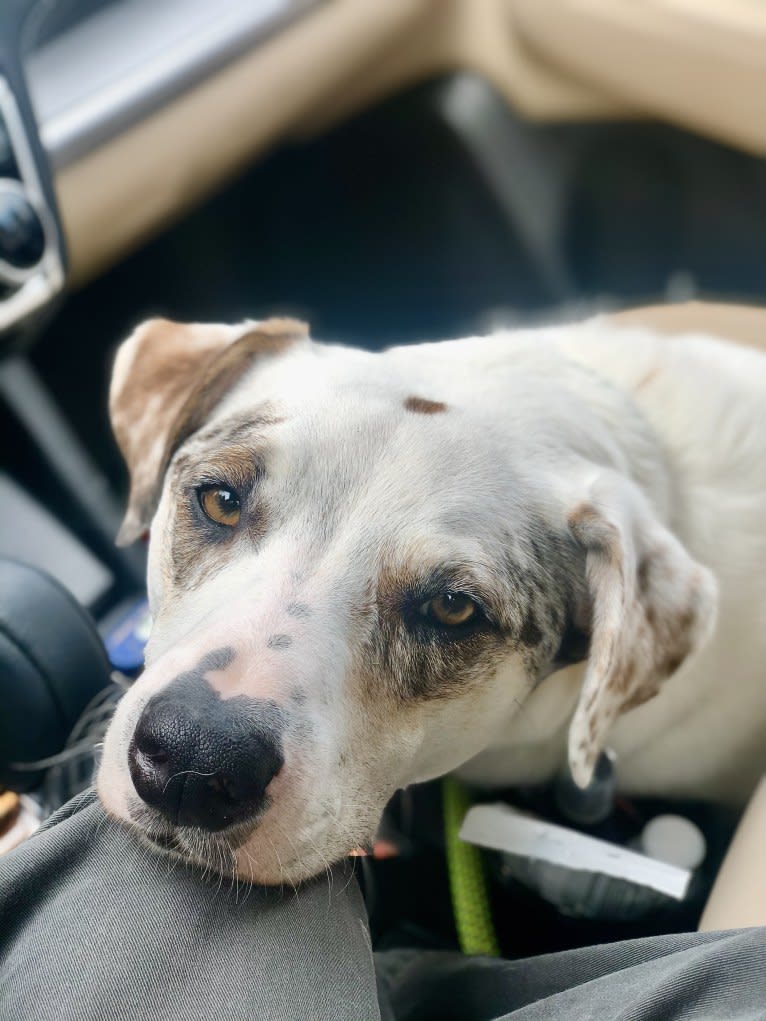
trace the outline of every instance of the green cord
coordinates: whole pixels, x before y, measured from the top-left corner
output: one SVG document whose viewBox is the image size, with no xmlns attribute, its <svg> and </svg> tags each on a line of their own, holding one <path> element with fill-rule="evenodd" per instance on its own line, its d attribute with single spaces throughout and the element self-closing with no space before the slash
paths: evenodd
<svg viewBox="0 0 766 1021">
<path fill-rule="evenodd" d="M 464 954 L 499 957 L 500 953 L 492 921 L 487 884 L 480 849 L 459 839 L 458 833 L 471 802 L 464 788 L 452 778 L 445 778 L 442 783 L 442 791 L 446 856 L 453 910 L 460 947 Z"/>
</svg>

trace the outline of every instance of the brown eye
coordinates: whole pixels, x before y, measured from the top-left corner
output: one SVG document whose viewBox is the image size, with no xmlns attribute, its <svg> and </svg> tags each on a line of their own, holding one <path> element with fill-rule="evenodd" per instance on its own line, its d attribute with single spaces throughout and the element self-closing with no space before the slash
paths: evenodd
<svg viewBox="0 0 766 1021">
<path fill-rule="evenodd" d="M 241 510 L 239 497 L 234 490 L 224 486 L 207 486 L 198 491 L 200 506 L 207 517 L 216 524 L 229 527 L 234 527 L 240 522 Z"/>
<path fill-rule="evenodd" d="M 419 612 L 433 623 L 446 627 L 458 627 L 471 621 L 478 613 L 477 604 L 468 596 L 462 593 L 444 593 L 427 601 L 420 606 Z"/>
</svg>

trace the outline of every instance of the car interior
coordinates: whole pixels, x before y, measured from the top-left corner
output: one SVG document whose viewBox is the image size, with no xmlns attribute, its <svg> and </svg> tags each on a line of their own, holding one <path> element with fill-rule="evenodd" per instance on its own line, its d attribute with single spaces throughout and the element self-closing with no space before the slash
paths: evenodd
<svg viewBox="0 0 766 1021">
<path fill-rule="evenodd" d="M 766 305 L 766 5 L 748 0 L 660 0 L 644 6 L 625 0 L 389 0 L 384 4 L 348 0 L 3 0 L 0 13 L 0 801 L 0 854 L 16 846 L 48 815 L 89 784 L 106 724 L 125 687 L 140 673 L 147 626 L 145 544 L 121 550 L 114 543 L 127 491 L 126 473 L 108 424 L 107 388 L 116 345 L 149 316 L 219 323 L 292 314 L 310 323 L 314 337 L 373 349 L 660 304 L 683 320 L 698 299 Z M 509 803 L 591 836 L 634 847 L 651 819 L 669 811 L 691 824 L 706 848 L 683 895 L 581 891 L 573 908 L 566 882 L 496 851 L 485 858 L 494 931 L 504 956 L 525 956 L 614 939 L 696 929 L 741 818 L 735 811 L 704 803 L 672 804 L 614 798 L 607 761 L 608 817 L 581 818 L 556 788 L 509 791 Z M 437 781 L 397 794 L 381 824 L 379 852 L 357 862 L 375 947 L 461 947 L 450 888 L 454 836 L 445 831 L 443 788 Z M 743 311 L 733 328 L 748 342 L 765 344 L 760 325 Z"/>
</svg>

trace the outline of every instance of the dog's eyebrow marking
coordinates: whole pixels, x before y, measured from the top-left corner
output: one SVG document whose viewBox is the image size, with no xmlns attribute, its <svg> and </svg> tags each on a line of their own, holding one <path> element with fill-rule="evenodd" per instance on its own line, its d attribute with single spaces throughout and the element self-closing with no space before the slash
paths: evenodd
<svg viewBox="0 0 766 1021">
<path fill-rule="evenodd" d="M 265 402 L 245 418 L 238 415 L 210 425 L 196 434 L 195 439 L 205 443 L 214 443 L 218 445 L 235 444 L 246 439 L 254 432 L 284 422 L 284 418 L 277 414 L 272 404 Z"/>
<path fill-rule="evenodd" d="M 288 615 L 296 619 L 309 619 L 312 615 L 312 610 L 307 604 L 299 602 L 292 602 L 285 608 Z"/>
<path fill-rule="evenodd" d="M 406 398 L 403 405 L 406 410 L 416 413 L 428 415 L 445 412 L 448 406 L 442 402 L 434 401 L 421 397 L 412 395 Z"/>
<path fill-rule="evenodd" d="M 267 644 L 268 648 L 277 649 L 282 649 L 289 648 L 293 642 L 292 636 L 283 633 L 281 634 L 274 634 L 269 637 Z"/>
</svg>

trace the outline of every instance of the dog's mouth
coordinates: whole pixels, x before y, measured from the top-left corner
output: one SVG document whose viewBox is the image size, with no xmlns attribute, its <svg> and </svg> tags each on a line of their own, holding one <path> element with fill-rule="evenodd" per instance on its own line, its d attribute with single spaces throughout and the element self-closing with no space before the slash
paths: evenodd
<svg viewBox="0 0 766 1021">
<path fill-rule="evenodd" d="M 203 876 L 219 876 L 234 882 L 271 886 L 294 885 L 308 880 L 336 862 L 323 857 L 318 865 L 313 864 L 299 853 L 293 842 L 289 841 L 291 854 L 285 854 L 268 839 L 260 849 L 254 849 L 251 842 L 256 826 L 238 826 L 225 831 L 210 832 L 194 827 L 180 827 L 159 818 L 155 812 L 135 799 L 129 808 L 131 827 L 142 844 L 163 858 L 201 870 Z M 338 855 L 337 860 L 369 852 L 369 847 L 349 849 L 348 855 Z"/>
<path fill-rule="evenodd" d="M 146 829 L 140 826 L 135 827 L 140 841 L 154 852 L 170 861 L 174 860 L 202 870 L 203 876 L 215 874 L 229 879 L 250 882 L 254 881 L 252 877 L 243 875 L 241 867 L 239 863 L 235 844 L 219 834 L 207 834 L 202 831 L 185 831 L 166 829 Z"/>
<path fill-rule="evenodd" d="M 259 860 L 260 856 L 250 848 L 243 848 L 254 828 L 246 835 L 226 832 L 211 833 L 188 827 L 176 827 L 153 820 L 147 821 L 145 810 L 139 808 L 132 818 L 132 829 L 142 844 L 163 858 L 200 869 L 203 876 L 220 876 L 227 880 L 271 886 L 293 885 L 306 881 L 335 864 L 359 857 L 389 857 L 387 853 L 379 854 L 377 844 L 372 840 L 349 848 L 348 852 L 330 859 L 323 857 L 319 865 L 311 865 L 301 856 L 280 858 L 275 850 L 275 861 Z"/>
<path fill-rule="evenodd" d="M 237 875 L 237 851 L 251 835 L 255 825 L 238 825 L 223 831 L 209 832 L 197 827 L 177 826 L 161 817 L 156 811 L 134 797 L 129 806 L 129 815 L 133 830 L 142 842 L 163 855 L 169 855 L 220 873 Z"/>
<path fill-rule="evenodd" d="M 143 832 L 144 840 L 149 843 L 154 848 L 161 851 L 170 852 L 179 851 L 178 842 L 175 836 L 168 832 Z"/>
</svg>

